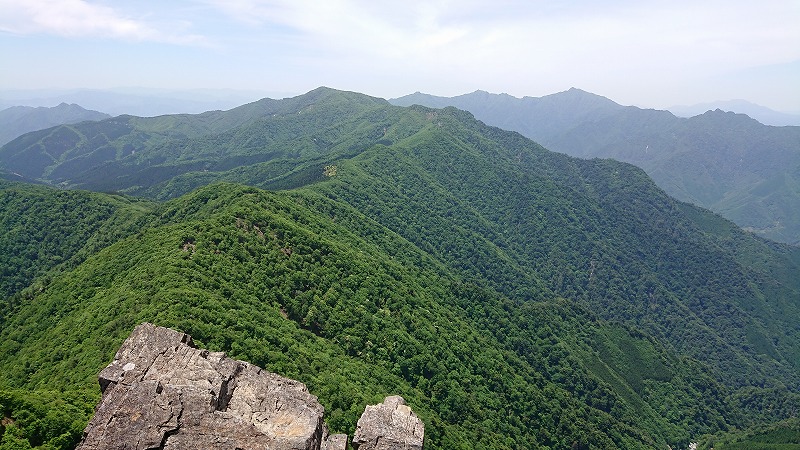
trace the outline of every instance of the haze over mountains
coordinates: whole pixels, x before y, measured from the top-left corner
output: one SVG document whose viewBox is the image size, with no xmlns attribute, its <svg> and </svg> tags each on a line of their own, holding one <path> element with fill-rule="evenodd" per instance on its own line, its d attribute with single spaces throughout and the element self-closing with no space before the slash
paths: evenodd
<svg viewBox="0 0 800 450">
<path fill-rule="evenodd" d="M 800 114 L 775 111 L 771 109 L 741 99 L 735 100 L 721 101 L 691 105 L 677 105 L 666 108 L 678 117 L 691 117 L 718 109 L 728 112 L 733 112 L 747 115 L 766 125 L 777 126 L 800 126 Z"/>
<path fill-rule="evenodd" d="M 15 106 L 0 110 L 0 146 L 25 133 L 51 127 L 57 125 L 75 123 L 83 121 L 100 120 L 111 116 L 97 111 L 87 110 L 76 104 L 62 103 L 54 107 L 37 107 Z"/>
<path fill-rule="evenodd" d="M 519 132 L 552 150 L 586 158 L 597 157 L 626 161 L 641 167 L 670 195 L 720 213 L 745 228 L 767 238 L 790 243 L 800 242 L 800 138 L 800 127 L 776 127 L 763 125 L 744 115 L 713 110 L 691 118 L 676 118 L 671 112 L 622 106 L 606 98 L 574 88 L 567 91 L 538 98 L 517 98 L 503 94 L 492 94 L 481 91 L 449 98 L 418 93 L 392 100 L 395 105 L 419 104 L 435 107 L 454 106 L 471 112 L 488 124 Z"/>
<path fill-rule="evenodd" d="M 287 93 L 269 93 L 245 90 L 225 89 L 204 89 L 182 90 L 154 89 L 131 87 L 132 88 L 98 89 L 4 90 L 0 95 L 0 108 L 15 106 L 49 107 L 63 103 L 76 103 L 85 108 L 104 112 L 115 116 L 124 114 L 149 117 L 167 114 L 190 113 L 199 113 L 212 110 L 222 110 L 229 109 L 268 95 L 279 98 L 291 95 Z"/>
</svg>

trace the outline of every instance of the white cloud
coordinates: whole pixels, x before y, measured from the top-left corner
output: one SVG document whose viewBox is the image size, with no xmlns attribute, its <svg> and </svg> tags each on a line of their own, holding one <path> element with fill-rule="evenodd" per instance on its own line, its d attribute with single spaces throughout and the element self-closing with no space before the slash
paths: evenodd
<svg viewBox="0 0 800 450">
<path fill-rule="evenodd" d="M 795 0 L 730 0 L 612 1 L 572 0 L 565 2 L 531 0 L 245 0 L 0 0 L 0 40 L 4 34 L 46 34 L 73 38 L 48 40 L 48 44 L 71 51 L 78 37 L 99 37 L 113 40 L 200 44 L 195 52 L 169 46 L 139 46 L 140 54 L 125 49 L 126 64 L 138 57 L 136 70 L 114 72 L 119 79 L 134 73 L 136 84 L 149 69 L 153 80 L 171 75 L 211 84 L 231 83 L 300 93 L 321 84 L 384 96 L 399 96 L 419 89 L 442 95 L 454 95 L 478 89 L 522 95 L 543 95 L 574 86 L 614 98 L 618 101 L 639 104 L 690 102 L 671 98 L 688 92 L 718 92 L 718 96 L 740 97 L 753 83 L 736 75 L 758 67 L 777 67 L 800 59 L 800 4 Z M 104 71 L 122 64 L 109 64 L 116 56 L 113 45 L 108 45 L 109 52 L 95 62 Z M 764 87 L 777 91 L 798 93 L 794 83 L 781 82 Z M 171 73 L 150 63 L 154 57 L 172 66 Z M 719 79 L 731 80 L 724 96 Z M 30 74 L 19 73 L 18 78 L 24 81 Z M 206 41 L 190 32 L 208 36 Z"/>
<path fill-rule="evenodd" d="M 268 33 L 270 28 L 288 29 L 307 45 L 332 52 L 336 55 L 351 55 L 357 57 L 375 57 L 383 60 L 409 57 L 452 44 L 467 34 L 468 30 L 463 24 L 445 25 L 439 22 L 449 2 L 418 1 L 398 2 L 366 2 L 351 0 L 329 0 L 322 2 L 311 0 L 208 0 L 204 2 L 252 28 L 264 28 Z"/>
<path fill-rule="evenodd" d="M 506 65 L 518 68 L 552 67 L 566 70 L 598 64 L 611 69 L 629 65 L 659 68 L 680 66 L 690 70 L 722 64 L 737 67 L 790 61 L 800 57 L 799 8 L 783 0 L 760 3 L 745 1 L 727 1 L 621 2 L 598 8 L 591 2 L 573 2 L 569 8 L 553 8 L 542 2 L 418 1 L 395 2 L 344 0 L 204 0 L 219 10 L 249 26 L 267 32 L 272 28 L 290 30 L 298 41 L 336 57 L 368 58 L 389 64 L 401 61 L 408 64 L 470 67 L 483 70 L 493 66 Z"/>
<path fill-rule="evenodd" d="M 153 41 L 177 44 L 200 44 L 205 41 L 201 36 L 188 34 L 179 34 L 174 31 L 163 31 L 143 21 L 121 15 L 111 7 L 92 3 L 82 0 L 0 0 L 0 31 L 22 35 L 42 33 L 68 37 L 100 37 L 139 41 Z"/>
</svg>

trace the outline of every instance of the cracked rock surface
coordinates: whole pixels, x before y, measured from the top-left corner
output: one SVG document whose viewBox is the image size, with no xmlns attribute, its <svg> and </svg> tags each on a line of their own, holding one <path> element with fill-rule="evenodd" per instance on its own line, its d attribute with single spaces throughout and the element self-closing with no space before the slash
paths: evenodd
<svg viewBox="0 0 800 450">
<path fill-rule="evenodd" d="M 416 415 L 400 396 L 390 396 L 385 398 L 384 403 L 376 405 L 368 405 L 358 422 L 353 441 L 353 448 L 359 450 L 422 450 L 424 435 L 424 424 Z"/>
<path fill-rule="evenodd" d="M 81 450 L 100 449 L 140 450 L 149 449 L 224 449 L 317 450 L 321 448 L 342 448 L 327 442 L 328 432 L 323 420 L 323 407 L 302 383 L 276 375 L 245 362 L 230 359 L 224 354 L 194 348 L 189 335 L 145 323 L 136 328 L 117 353 L 113 362 L 100 373 L 99 380 L 104 395 L 77 448 Z"/>
</svg>

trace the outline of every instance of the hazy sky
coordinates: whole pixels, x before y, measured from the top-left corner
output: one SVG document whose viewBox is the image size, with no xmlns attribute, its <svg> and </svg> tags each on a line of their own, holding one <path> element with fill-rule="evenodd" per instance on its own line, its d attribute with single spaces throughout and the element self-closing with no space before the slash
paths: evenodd
<svg viewBox="0 0 800 450">
<path fill-rule="evenodd" d="M 779 110 L 800 112 L 800 0 L 732 0 L 600 1 L 596 0 L 532 1 L 233 0 L 0 0 L 0 89 L 55 88 L 109 88 L 125 86 L 164 88 L 228 88 L 299 94 L 322 85 L 388 98 L 419 91 L 449 97 L 478 89 L 517 96 L 540 96 L 577 87 L 625 104 L 657 107 L 741 98 Z"/>
</svg>

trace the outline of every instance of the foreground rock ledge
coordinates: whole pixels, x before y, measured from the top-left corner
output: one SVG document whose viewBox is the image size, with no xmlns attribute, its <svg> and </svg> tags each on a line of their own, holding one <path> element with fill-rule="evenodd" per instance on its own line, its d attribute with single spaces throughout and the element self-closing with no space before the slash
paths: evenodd
<svg viewBox="0 0 800 450">
<path fill-rule="evenodd" d="M 78 450 L 103 449 L 136 450 L 154 449 L 307 450 L 342 450 L 347 448 L 347 437 L 343 435 L 329 435 L 323 420 L 323 407 L 302 383 L 279 376 L 245 362 L 230 359 L 223 353 L 193 348 L 191 336 L 144 322 L 136 328 L 117 353 L 113 362 L 100 373 L 99 380 L 103 397 L 85 431 Z M 391 437 L 408 427 L 403 421 L 376 424 L 378 430 L 393 442 L 398 446 L 369 447 L 354 443 L 355 448 L 406 449 L 421 448 L 423 428 L 421 423 L 413 428 L 419 435 L 419 446 L 410 447 L 404 442 L 416 442 L 416 435 L 405 440 Z M 418 421 L 399 396 L 386 398 L 401 405 Z M 389 420 L 396 420 L 394 416 L 384 416 Z"/>
</svg>

